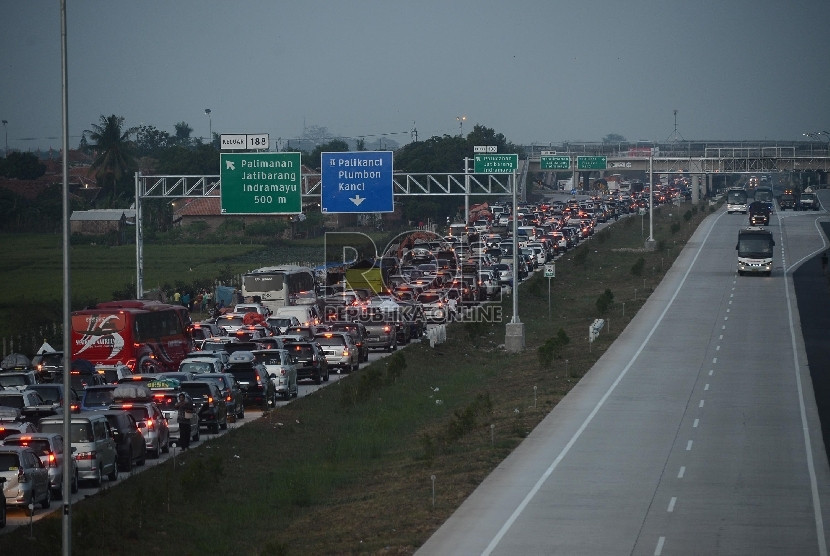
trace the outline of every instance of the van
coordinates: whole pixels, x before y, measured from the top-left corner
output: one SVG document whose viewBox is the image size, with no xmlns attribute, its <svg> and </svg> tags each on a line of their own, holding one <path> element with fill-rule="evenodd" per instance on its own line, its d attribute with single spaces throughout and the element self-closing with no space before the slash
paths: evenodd
<svg viewBox="0 0 830 556">
<path fill-rule="evenodd" d="M 321 321 L 315 305 L 295 305 L 291 306 L 279 307 L 274 315 L 276 317 L 288 317 L 295 316 L 300 323 L 301 326 L 308 326 L 320 324 Z"/>
<path fill-rule="evenodd" d="M 105 474 L 110 481 L 118 480 L 118 467 L 116 446 L 111 427 L 106 416 L 100 412 L 82 412 L 71 417 L 70 434 L 71 447 L 75 449 L 73 456 L 76 462 L 79 480 L 91 481 L 94 486 L 100 486 Z M 41 432 L 63 434 L 63 417 L 54 416 L 43 419 L 40 424 Z"/>
</svg>

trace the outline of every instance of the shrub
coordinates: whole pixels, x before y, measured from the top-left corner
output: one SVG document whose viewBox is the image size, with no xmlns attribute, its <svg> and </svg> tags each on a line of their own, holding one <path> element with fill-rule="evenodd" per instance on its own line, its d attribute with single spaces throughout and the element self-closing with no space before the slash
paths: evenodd
<svg viewBox="0 0 830 556">
<path fill-rule="evenodd" d="M 632 275 L 637 276 L 641 276 L 643 272 L 645 263 L 645 259 L 641 257 L 632 265 L 631 270 Z"/>
<path fill-rule="evenodd" d="M 563 349 L 570 341 L 568 336 L 564 329 L 560 327 L 556 336 L 548 339 L 536 350 L 541 368 L 550 368 L 553 360 L 560 357 Z"/>
<path fill-rule="evenodd" d="M 596 304 L 597 309 L 600 314 L 605 314 L 610 308 L 613 303 L 613 294 L 610 289 L 606 289 L 597 299 Z"/>
</svg>

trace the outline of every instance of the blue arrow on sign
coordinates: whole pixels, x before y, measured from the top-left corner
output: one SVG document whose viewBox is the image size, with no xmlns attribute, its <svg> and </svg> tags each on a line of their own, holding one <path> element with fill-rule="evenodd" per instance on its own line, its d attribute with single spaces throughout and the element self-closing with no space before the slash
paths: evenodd
<svg viewBox="0 0 830 556">
<path fill-rule="evenodd" d="M 321 152 L 321 212 L 326 213 L 373 213 L 394 212 L 393 180 L 393 160 L 391 151 L 359 151 L 355 152 Z"/>
</svg>

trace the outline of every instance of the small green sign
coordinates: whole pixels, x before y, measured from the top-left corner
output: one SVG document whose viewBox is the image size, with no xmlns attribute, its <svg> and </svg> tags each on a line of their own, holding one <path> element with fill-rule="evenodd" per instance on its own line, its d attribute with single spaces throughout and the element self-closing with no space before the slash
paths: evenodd
<svg viewBox="0 0 830 556">
<path fill-rule="evenodd" d="M 541 170 L 566 170 L 570 169 L 570 156 L 560 156 L 542 155 L 540 159 L 540 166 Z"/>
<path fill-rule="evenodd" d="M 474 154 L 474 172 L 479 173 L 500 174 L 498 173 L 506 174 L 511 173 L 518 169 L 518 154 Z"/>
<path fill-rule="evenodd" d="M 296 214 L 302 212 L 301 193 L 301 153 L 248 152 L 250 153 L 220 153 L 221 214 Z"/>
<path fill-rule="evenodd" d="M 607 156 L 577 156 L 577 170 L 603 170 L 607 169 Z"/>
</svg>

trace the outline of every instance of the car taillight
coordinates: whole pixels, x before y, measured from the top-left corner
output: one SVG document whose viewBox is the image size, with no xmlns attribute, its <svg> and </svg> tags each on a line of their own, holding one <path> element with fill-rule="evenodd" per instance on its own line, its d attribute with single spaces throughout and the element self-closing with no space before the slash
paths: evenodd
<svg viewBox="0 0 830 556">
<path fill-rule="evenodd" d="M 54 453 L 49 453 L 47 460 L 47 466 L 50 467 L 57 467 L 57 459 Z"/>
<path fill-rule="evenodd" d="M 90 451 L 88 452 L 78 452 L 74 454 L 74 460 L 95 460 L 97 457 L 97 453 L 94 451 Z"/>
<path fill-rule="evenodd" d="M 384 332 L 389 332 L 391 331 L 391 327 L 389 326 L 385 326 L 384 328 Z"/>
<path fill-rule="evenodd" d="M 348 357 L 349 355 L 349 351 L 350 350 L 347 349 L 343 350 L 342 355 L 344 357 Z"/>
<path fill-rule="evenodd" d="M 232 399 L 230 395 L 227 395 L 225 398 L 226 402 L 228 402 L 232 401 Z"/>
<path fill-rule="evenodd" d="M 151 419 L 147 419 L 145 423 L 146 423 L 146 428 L 149 430 L 153 430 L 155 427 L 154 421 Z"/>
<path fill-rule="evenodd" d="M 212 396 L 208 396 L 207 401 L 209 407 L 213 407 L 214 400 Z"/>
</svg>

